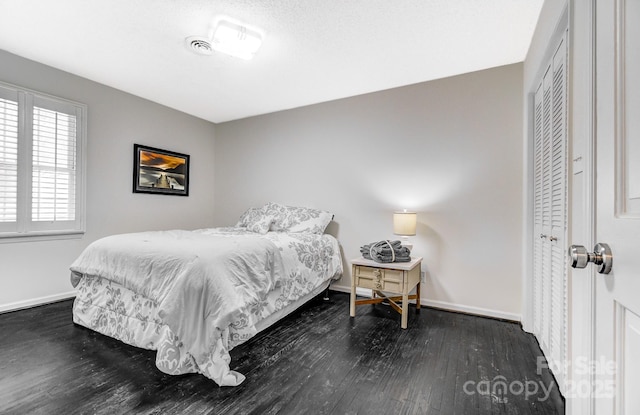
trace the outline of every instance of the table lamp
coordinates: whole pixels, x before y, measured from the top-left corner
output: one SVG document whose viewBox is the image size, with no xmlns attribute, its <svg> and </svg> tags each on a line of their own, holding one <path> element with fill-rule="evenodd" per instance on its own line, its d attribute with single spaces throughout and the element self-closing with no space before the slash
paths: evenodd
<svg viewBox="0 0 640 415">
<path fill-rule="evenodd" d="M 408 236 L 416 235 L 417 217 L 417 213 L 413 212 L 408 212 L 406 209 L 400 212 L 394 212 L 393 219 L 393 230 L 394 234 L 401 236 L 401 244 L 411 250 L 413 245 L 408 243 Z"/>
</svg>

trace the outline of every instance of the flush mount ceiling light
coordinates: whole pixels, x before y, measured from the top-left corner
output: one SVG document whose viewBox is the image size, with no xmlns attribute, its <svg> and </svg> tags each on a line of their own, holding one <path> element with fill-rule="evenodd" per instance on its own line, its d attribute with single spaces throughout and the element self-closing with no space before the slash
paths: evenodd
<svg viewBox="0 0 640 415">
<path fill-rule="evenodd" d="M 261 34 L 254 30 L 250 29 L 243 25 L 224 20 L 220 20 L 215 29 L 211 43 L 211 47 L 216 51 L 221 52 L 236 57 L 247 60 L 252 59 L 260 47 L 262 42 L 262 38 Z"/>
</svg>

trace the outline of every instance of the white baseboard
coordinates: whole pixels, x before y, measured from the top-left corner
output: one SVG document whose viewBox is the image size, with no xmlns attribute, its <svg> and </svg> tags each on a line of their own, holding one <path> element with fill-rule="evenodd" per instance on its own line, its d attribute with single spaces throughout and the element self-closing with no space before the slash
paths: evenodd
<svg viewBox="0 0 640 415">
<path fill-rule="evenodd" d="M 521 320 L 521 315 L 516 313 L 510 313 L 497 310 L 483 308 L 479 307 L 469 306 L 446 302 L 421 298 L 421 304 L 430 307 L 476 315 L 511 321 L 520 322 Z"/>
<path fill-rule="evenodd" d="M 74 291 L 36 298 L 23 301 L 16 302 L 5 304 L 0 305 L 0 313 L 19 310 L 54 302 L 67 299 L 73 298 L 77 295 L 75 289 Z"/>
<path fill-rule="evenodd" d="M 421 298 L 421 304 L 430 307 L 482 316 L 520 322 L 522 315 L 514 313 L 508 313 L 496 310 L 489 309 L 446 302 Z M 0 313 L 18 310 L 72 298 L 76 297 L 76 291 L 69 292 L 22 301 L 0 305 Z M 371 290 L 358 287 L 356 289 L 357 295 L 365 297 L 371 297 Z M 336 291 L 350 293 L 350 288 L 336 285 L 332 285 L 330 289 Z"/>
<path fill-rule="evenodd" d="M 520 322 L 522 318 L 520 314 L 504 312 L 502 311 L 458 304 L 435 300 L 426 299 L 421 297 L 420 301 L 421 305 L 445 310 L 458 312 L 499 319 Z M 371 297 L 371 290 L 358 287 L 356 287 L 356 293 L 358 296 Z M 350 288 L 336 285 L 332 285 L 329 289 L 336 291 L 350 293 Z"/>
</svg>

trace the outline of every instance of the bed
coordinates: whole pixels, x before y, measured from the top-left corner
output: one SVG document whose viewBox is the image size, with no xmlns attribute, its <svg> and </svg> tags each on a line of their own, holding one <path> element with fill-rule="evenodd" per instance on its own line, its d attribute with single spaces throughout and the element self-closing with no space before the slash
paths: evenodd
<svg viewBox="0 0 640 415">
<path fill-rule="evenodd" d="M 326 289 L 331 281 L 342 275 L 342 262 L 338 240 L 323 232 L 333 216 L 327 211 L 268 203 L 262 207 L 247 209 L 234 227 L 201 229 L 192 231 L 180 230 L 142 232 L 108 236 L 91 243 L 71 265 L 71 283 L 78 290 L 73 309 L 73 319 L 75 323 L 134 346 L 156 351 L 156 367 L 167 374 L 201 373 L 221 386 L 237 386 L 246 378 L 230 368 L 230 350 L 271 325 Z"/>
</svg>

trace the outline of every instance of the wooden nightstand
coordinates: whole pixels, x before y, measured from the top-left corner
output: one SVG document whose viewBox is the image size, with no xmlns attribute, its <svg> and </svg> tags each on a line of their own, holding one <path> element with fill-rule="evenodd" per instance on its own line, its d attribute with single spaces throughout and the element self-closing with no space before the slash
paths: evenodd
<svg viewBox="0 0 640 415">
<path fill-rule="evenodd" d="M 410 262 L 392 263 L 380 263 L 362 258 L 352 259 L 352 276 L 350 306 L 350 316 L 355 318 L 355 310 L 357 305 L 374 304 L 387 300 L 393 309 L 402 315 L 401 328 L 406 330 L 408 317 L 408 299 L 416 299 L 416 308 L 420 309 L 420 278 L 422 257 L 413 257 Z M 356 287 L 372 289 L 372 298 L 359 300 L 356 299 Z M 388 296 L 382 292 L 401 294 L 396 296 Z M 409 295 L 409 292 L 416 286 L 416 294 Z M 402 308 L 397 304 L 398 300 L 402 300 Z"/>
</svg>

